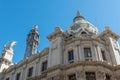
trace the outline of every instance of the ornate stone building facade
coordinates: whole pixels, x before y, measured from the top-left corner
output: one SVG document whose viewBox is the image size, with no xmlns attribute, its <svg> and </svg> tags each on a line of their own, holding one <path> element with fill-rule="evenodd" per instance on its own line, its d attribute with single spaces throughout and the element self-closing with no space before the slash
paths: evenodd
<svg viewBox="0 0 120 80">
<path fill-rule="evenodd" d="M 55 31 L 47 36 L 50 42 L 50 46 L 49 47 L 44 49 L 43 51 L 39 52 L 36 50 L 39 43 L 39 38 L 38 27 L 35 25 L 31 31 L 29 33 L 26 42 L 27 46 L 26 47 L 25 55 L 23 60 L 16 64 L 12 63 L 13 52 L 12 47 L 15 43 L 14 41 L 9 44 L 10 45 L 4 46 L 4 49 L 0 58 L 0 80 L 120 80 L 120 47 L 118 41 L 119 40 L 120 36 L 115 33 L 107 26 L 102 33 L 98 33 L 98 29 L 93 25 L 86 20 L 83 16 L 82 17 L 78 11 L 77 14 L 73 21 L 72 26 L 71 24 L 65 33 L 60 27 L 55 27 Z"/>
</svg>

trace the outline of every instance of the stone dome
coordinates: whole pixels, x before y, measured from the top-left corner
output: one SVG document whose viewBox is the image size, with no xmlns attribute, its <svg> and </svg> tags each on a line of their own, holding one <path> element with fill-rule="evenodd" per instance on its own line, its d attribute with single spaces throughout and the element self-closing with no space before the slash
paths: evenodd
<svg viewBox="0 0 120 80">
<path fill-rule="evenodd" d="M 96 27 L 86 20 L 85 19 L 84 17 L 80 15 L 79 11 L 78 10 L 77 15 L 73 20 L 73 21 L 72 25 L 68 28 L 67 33 L 70 34 L 74 33 L 78 33 L 78 32 L 82 34 L 97 34 L 98 33 L 98 29 Z"/>
</svg>

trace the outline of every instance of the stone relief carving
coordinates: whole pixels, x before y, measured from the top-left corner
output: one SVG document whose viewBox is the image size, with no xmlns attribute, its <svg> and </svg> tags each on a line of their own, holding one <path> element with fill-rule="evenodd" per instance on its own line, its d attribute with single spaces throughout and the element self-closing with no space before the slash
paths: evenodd
<svg viewBox="0 0 120 80">
<path fill-rule="evenodd" d="M 54 76 L 54 80 L 60 80 L 60 76 L 59 75 L 55 75 L 57 76 Z"/>
<path fill-rule="evenodd" d="M 77 71 L 77 78 L 84 78 L 85 76 L 84 71 Z"/>
<path fill-rule="evenodd" d="M 98 78 L 102 78 L 105 79 L 105 73 L 101 71 L 97 71 Z"/>
</svg>

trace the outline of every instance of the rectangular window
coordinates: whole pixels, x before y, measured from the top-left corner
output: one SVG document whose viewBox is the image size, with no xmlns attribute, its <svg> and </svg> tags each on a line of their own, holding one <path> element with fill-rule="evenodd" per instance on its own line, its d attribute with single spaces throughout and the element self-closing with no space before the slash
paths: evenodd
<svg viewBox="0 0 120 80">
<path fill-rule="evenodd" d="M 73 74 L 68 76 L 68 80 L 76 80 L 76 76 L 77 75 Z"/>
<path fill-rule="evenodd" d="M 87 57 L 92 57 L 91 53 L 91 49 L 89 48 L 84 48 L 84 56 Z"/>
<path fill-rule="evenodd" d="M 16 80 L 20 80 L 20 73 L 17 73 L 16 78 Z"/>
<path fill-rule="evenodd" d="M 90 48 L 84 48 L 84 51 L 85 61 L 92 61 L 92 57 L 91 50 Z"/>
<path fill-rule="evenodd" d="M 106 75 L 106 79 L 104 80 L 112 80 L 110 79 L 111 77 L 111 76 L 107 74 Z"/>
<path fill-rule="evenodd" d="M 29 67 L 28 73 L 28 77 L 31 77 L 33 73 L 33 67 L 31 67 L 30 69 Z"/>
<path fill-rule="evenodd" d="M 42 63 L 42 71 L 48 70 L 47 69 L 47 61 L 46 61 Z"/>
<path fill-rule="evenodd" d="M 86 80 L 96 80 L 95 72 L 86 72 Z"/>
<path fill-rule="evenodd" d="M 101 51 L 103 60 L 107 61 L 106 60 L 105 51 Z"/>
<path fill-rule="evenodd" d="M 9 78 L 6 78 L 6 80 L 9 80 Z"/>
<path fill-rule="evenodd" d="M 73 50 L 70 50 L 68 53 L 68 61 L 73 61 L 74 59 L 74 54 Z"/>
</svg>

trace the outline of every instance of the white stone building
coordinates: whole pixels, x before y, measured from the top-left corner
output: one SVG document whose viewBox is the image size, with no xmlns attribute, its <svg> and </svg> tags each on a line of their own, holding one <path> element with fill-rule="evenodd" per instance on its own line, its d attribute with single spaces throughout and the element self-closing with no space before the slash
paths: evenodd
<svg viewBox="0 0 120 80">
<path fill-rule="evenodd" d="M 72 26 L 71 24 L 65 33 L 60 27 L 55 27 L 55 31 L 47 36 L 50 42 L 50 46 L 42 51 L 40 52 L 37 51 L 37 47 L 39 43 L 39 35 L 37 26 L 34 26 L 32 30 L 29 33 L 26 42 L 27 46 L 26 47 L 25 55 L 23 60 L 16 64 L 12 63 L 13 52 L 12 47 L 15 43 L 14 41 L 12 42 L 8 45 L 4 46 L 4 49 L 0 58 L 0 80 L 120 80 L 120 49 L 119 45 L 118 40 L 120 37 L 119 35 L 111 31 L 107 25 L 102 33 L 98 33 L 98 29 L 93 25 L 86 20 L 83 16 L 82 17 L 78 11 L 77 14 L 73 21 Z"/>
</svg>

